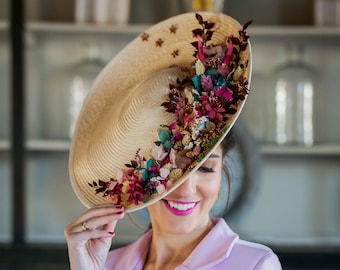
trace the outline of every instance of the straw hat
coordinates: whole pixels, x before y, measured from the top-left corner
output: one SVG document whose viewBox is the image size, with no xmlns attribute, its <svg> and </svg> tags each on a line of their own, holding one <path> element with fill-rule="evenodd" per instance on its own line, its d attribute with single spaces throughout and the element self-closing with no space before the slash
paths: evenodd
<svg viewBox="0 0 340 270">
<path fill-rule="evenodd" d="M 182 14 L 163 21 L 148 29 L 130 43 L 108 63 L 96 79 L 80 114 L 71 144 L 69 163 L 70 178 L 74 191 L 83 204 L 88 207 L 109 202 L 124 205 L 127 213 L 142 208 L 164 197 L 194 173 L 214 150 L 229 131 L 238 117 L 247 97 L 251 71 L 251 52 L 246 29 L 248 24 L 242 27 L 239 23 L 227 15 L 204 12 Z"/>
</svg>

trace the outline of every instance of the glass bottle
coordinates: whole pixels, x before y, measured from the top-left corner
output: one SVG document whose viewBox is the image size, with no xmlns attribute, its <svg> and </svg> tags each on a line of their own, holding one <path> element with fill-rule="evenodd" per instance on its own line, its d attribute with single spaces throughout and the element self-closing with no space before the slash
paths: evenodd
<svg viewBox="0 0 340 270">
<path fill-rule="evenodd" d="M 104 64 L 100 58 L 100 51 L 98 45 L 94 44 L 88 44 L 87 52 L 85 58 L 71 69 L 71 74 L 69 82 L 69 96 L 70 100 L 69 113 L 69 136 L 72 137 L 76 122 L 84 101 L 95 79 L 103 68 Z"/>
<path fill-rule="evenodd" d="M 44 137 L 48 139 L 68 139 L 72 137 L 76 122 L 83 103 L 95 79 L 103 68 L 105 64 L 103 62 L 100 58 L 100 46 L 95 42 L 90 42 L 85 44 L 85 53 L 83 59 L 65 68 L 63 68 L 51 73 L 47 81 L 49 91 L 45 100 L 47 100 L 44 110 L 44 120 L 45 126 L 44 133 Z"/>
<path fill-rule="evenodd" d="M 276 143 L 280 145 L 293 144 L 308 146 L 310 146 L 314 143 L 313 118 L 313 97 L 316 83 L 315 79 L 317 74 L 315 70 L 307 63 L 303 59 L 303 48 L 300 46 L 292 47 L 290 46 L 286 48 L 287 57 L 287 61 L 276 69 L 274 74 L 275 90 L 275 125 Z"/>
<path fill-rule="evenodd" d="M 180 4 L 182 5 L 182 9 L 187 12 L 192 11 L 210 11 L 220 13 L 218 12 L 223 12 L 224 4 L 224 0 L 180 0 Z"/>
<path fill-rule="evenodd" d="M 118 24 L 123 25 L 128 23 L 130 18 L 130 0 L 93 0 L 93 19 L 95 23 L 100 24 Z"/>
</svg>

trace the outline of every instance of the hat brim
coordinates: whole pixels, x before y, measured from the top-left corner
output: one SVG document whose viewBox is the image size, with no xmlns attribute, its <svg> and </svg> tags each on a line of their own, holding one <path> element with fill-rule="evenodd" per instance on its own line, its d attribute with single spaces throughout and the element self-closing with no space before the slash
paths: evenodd
<svg viewBox="0 0 340 270">
<path fill-rule="evenodd" d="M 69 158 L 69 171 L 71 183 L 75 193 L 82 203 L 89 208 L 95 205 L 103 204 L 108 202 L 106 198 L 95 193 L 88 184 L 100 179 L 106 181 L 116 176 L 117 172 L 135 156 L 136 150 L 140 148 L 142 156 L 146 156 L 157 139 L 157 130 L 161 124 L 170 123 L 174 117 L 159 106 L 164 100 L 169 90 L 169 84 L 173 83 L 184 75 L 182 69 L 177 67 L 190 67 L 195 59 L 193 56 L 195 49 L 190 43 L 195 41 L 192 32 L 198 25 L 194 13 L 186 13 L 168 19 L 157 24 L 146 30 L 147 40 L 143 40 L 140 36 L 131 42 L 109 62 L 97 78 L 86 100 L 80 113 L 72 140 Z M 194 173 L 205 161 L 229 132 L 239 115 L 245 103 L 246 98 L 237 104 L 237 112 L 230 116 L 224 133 L 217 143 L 213 146 L 203 159 L 188 170 L 168 189 L 160 195 L 152 197 L 144 203 L 137 205 L 130 205 L 125 208 L 126 212 L 131 212 L 146 207 L 168 195 Z M 235 20 L 228 15 L 205 12 L 200 12 L 204 19 L 215 23 L 214 33 L 211 42 L 218 44 L 224 42 L 229 35 L 238 36 L 242 26 Z M 242 52 L 242 57 L 249 62 L 243 74 L 250 84 L 251 66 L 251 49 L 249 44 L 246 50 Z M 176 28 L 174 33 L 168 30 L 172 27 Z M 176 57 L 171 53 L 176 52 Z"/>
</svg>

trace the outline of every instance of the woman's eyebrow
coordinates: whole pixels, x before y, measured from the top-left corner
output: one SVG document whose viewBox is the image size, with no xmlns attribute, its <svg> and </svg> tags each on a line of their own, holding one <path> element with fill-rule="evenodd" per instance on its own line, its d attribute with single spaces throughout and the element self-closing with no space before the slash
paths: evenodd
<svg viewBox="0 0 340 270">
<path fill-rule="evenodd" d="M 220 158 L 220 155 L 214 154 L 214 153 L 210 155 L 209 158 Z"/>
</svg>

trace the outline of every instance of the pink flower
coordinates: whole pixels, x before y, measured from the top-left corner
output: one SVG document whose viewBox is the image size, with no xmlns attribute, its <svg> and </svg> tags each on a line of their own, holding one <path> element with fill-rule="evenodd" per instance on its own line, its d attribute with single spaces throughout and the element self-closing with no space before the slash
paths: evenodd
<svg viewBox="0 0 340 270">
<path fill-rule="evenodd" d="M 160 168 L 159 170 L 160 176 L 162 179 L 166 179 L 168 176 L 170 172 L 169 169 L 164 168 Z"/>
<path fill-rule="evenodd" d="M 200 113 L 203 115 L 207 115 L 207 116 L 210 120 L 214 120 L 214 122 L 218 123 L 222 121 L 223 119 L 223 114 L 221 114 L 227 111 L 216 101 L 216 98 L 210 98 L 207 96 L 203 96 L 205 97 L 201 97 L 200 99 L 202 102 L 203 107 L 202 108 L 203 111 Z"/>
<path fill-rule="evenodd" d="M 224 62 L 224 64 L 229 65 L 233 52 L 233 49 L 232 36 L 230 36 L 228 47 L 228 48 Z"/>
<path fill-rule="evenodd" d="M 155 145 L 152 149 L 152 153 L 151 153 L 154 160 L 157 161 L 161 161 L 167 156 L 167 152 L 165 152 L 163 146 L 161 145 L 157 146 Z"/>
<path fill-rule="evenodd" d="M 120 204 L 121 202 L 121 198 L 122 184 L 117 182 L 117 180 L 111 179 L 110 182 L 106 183 L 108 184 L 108 188 L 106 191 L 107 196 L 109 201 L 115 204 Z"/>
<path fill-rule="evenodd" d="M 231 100 L 232 98 L 232 92 L 230 91 L 229 90 L 227 87 L 224 86 L 219 89 L 215 91 L 216 96 L 222 96 L 227 100 Z"/>
<path fill-rule="evenodd" d="M 129 201 L 132 201 L 136 206 L 144 200 L 144 189 L 142 183 L 136 179 L 135 180 L 135 181 L 130 182 L 129 197 Z"/>
<path fill-rule="evenodd" d="M 211 76 L 205 75 L 201 75 L 201 85 L 203 90 L 207 92 L 213 89 L 213 84 Z"/>
<path fill-rule="evenodd" d="M 218 73 L 224 77 L 228 77 L 227 76 L 230 72 L 231 71 L 230 67 L 224 64 L 223 64 L 219 66 L 218 69 Z"/>
<path fill-rule="evenodd" d="M 123 171 L 119 170 L 118 170 L 116 174 L 116 179 L 118 183 L 122 183 L 123 175 Z"/>
<path fill-rule="evenodd" d="M 156 188 L 157 191 L 159 195 L 163 194 L 166 190 L 166 189 L 165 185 L 161 184 L 159 184 Z"/>
<path fill-rule="evenodd" d="M 177 130 L 179 127 L 177 123 L 175 122 L 173 123 L 168 127 L 172 130 Z"/>
<path fill-rule="evenodd" d="M 188 125 L 190 126 L 194 124 L 195 122 L 196 116 L 195 111 L 193 111 L 184 115 L 183 120 L 184 127 L 185 129 Z"/>
<path fill-rule="evenodd" d="M 183 139 L 184 135 L 185 134 L 179 133 L 178 133 L 174 135 L 175 140 L 177 141 L 181 141 Z"/>
<path fill-rule="evenodd" d="M 193 152 L 194 155 L 199 155 L 201 150 L 201 147 L 198 145 L 194 147 Z"/>
</svg>

